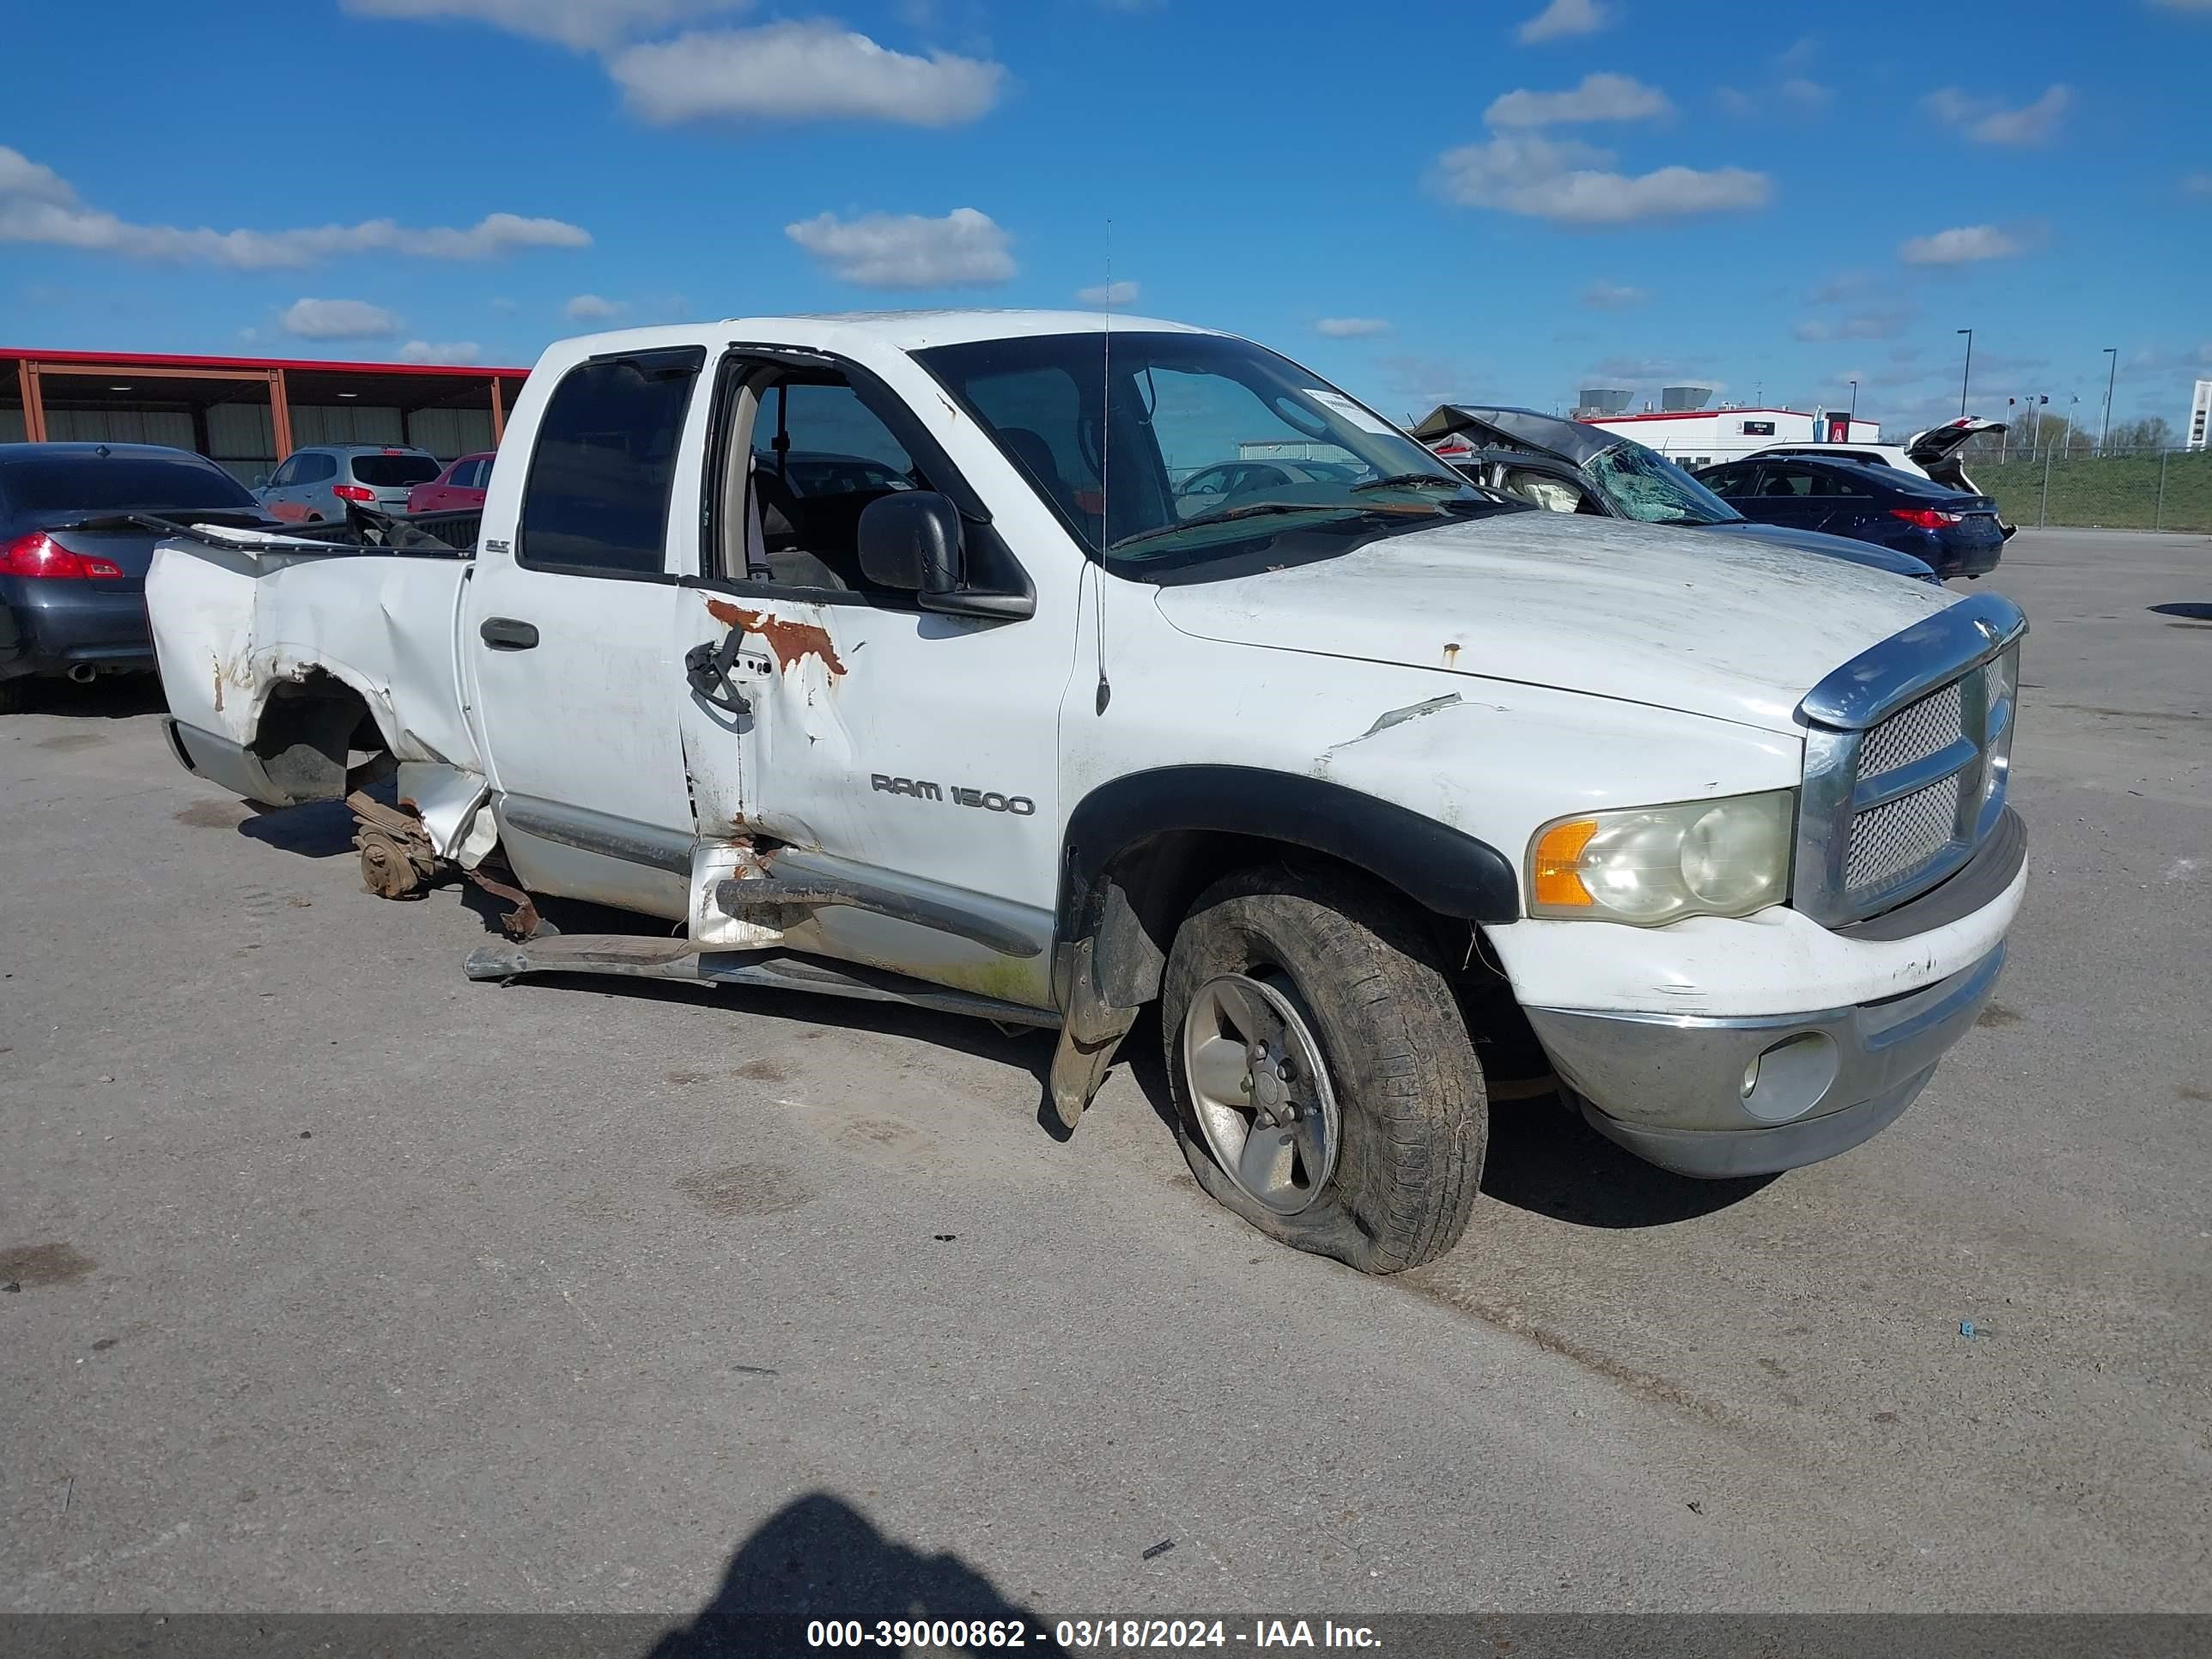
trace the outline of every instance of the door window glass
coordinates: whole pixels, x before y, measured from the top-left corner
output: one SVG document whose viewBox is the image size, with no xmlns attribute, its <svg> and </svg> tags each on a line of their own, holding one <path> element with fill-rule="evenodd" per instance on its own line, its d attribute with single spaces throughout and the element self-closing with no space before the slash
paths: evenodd
<svg viewBox="0 0 2212 1659">
<path fill-rule="evenodd" d="M 704 352 L 699 352 L 612 359 L 586 363 L 569 372 L 548 401 L 525 484 L 517 561 L 526 566 L 611 576 L 655 575 L 663 570 L 668 507 L 685 416 Z"/>
<path fill-rule="evenodd" d="M 794 588 L 878 592 L 859 569 L 858 520 L 867 506 L 892 494 L 930 487 L 916 463 L 892 432 L 847 381 L 809 379 L 775 381 L 760 392 L 753 424 L 748 536 L 752 538 L 742 556 L 726 556 L 724 568 L 745 571 L 754 579 Z"/>
</svg>

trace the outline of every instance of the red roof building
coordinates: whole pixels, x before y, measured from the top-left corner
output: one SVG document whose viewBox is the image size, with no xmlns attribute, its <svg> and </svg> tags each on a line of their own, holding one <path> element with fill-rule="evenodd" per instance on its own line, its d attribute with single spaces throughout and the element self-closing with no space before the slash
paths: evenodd
<svg viewBox="0 0 2212 1659">
<path fill-rule="evenodd" d="M 498 447 L 506 415 L 528 373 L 526 368 L 417 363 L 380 363 L 0 348 L 0 441 L 77 441 L 167 444 L 206 454 L 250 484 L 299 447 L 319 443 L 412 444 L 446 459 Z"/>
</svg>

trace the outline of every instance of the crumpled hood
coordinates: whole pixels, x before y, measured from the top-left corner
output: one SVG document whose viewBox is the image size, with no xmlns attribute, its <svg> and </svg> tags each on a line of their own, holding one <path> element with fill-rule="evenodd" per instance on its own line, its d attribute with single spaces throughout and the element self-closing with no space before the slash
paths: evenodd
<svg viewBox="0 0 2212 1659">
<path fill-rule="evenodd" d="M 1825 557 L 1731 538 L 1579 516 L 1512 512 L 1383 539 L 1337 557 L 1229 580 L 1160 586 L 1156 603 L 1170 625 L 1194 637 L 1364 660 L 1394 663 L 1612 697 L 1791 732 L 1802 696 L 1834 667 L 1957 599 L 1941 588 Z"/>
</svg>

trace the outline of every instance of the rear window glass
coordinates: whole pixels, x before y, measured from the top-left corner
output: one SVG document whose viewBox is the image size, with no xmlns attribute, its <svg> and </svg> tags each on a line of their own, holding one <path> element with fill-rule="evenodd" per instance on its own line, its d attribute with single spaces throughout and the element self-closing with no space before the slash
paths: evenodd
<svg viewBox="0 0 2212 1659">
<path fill-rule="evenodd" d="M 210 465 L 179 459 L 86 453 L 0 462 L 0 497 L 18 511 L 36 512 L 131 508 L 228 508 L 255 506 L 253 496 L 230 475 Z"/>
<path fill-rule="evenodd" d="M 663 570 L 665 532 L 684 426 L 696 380 L 704 362 L 704 349 L 689 349 L 586 362 L 564 376 L 544 410 L 524 486 L 523 520 L 517 556 L 522 564 L 606 576 L 657 574 Z"/>
<path fill-rule="evenodd" d="M 411 486 L 436 479 L 441 470 L 439 463 L 430 456 L 356 455 L 352 459 L 351 470 L 357 482 L 373 488 L 392 488 Z"/>
</svg>

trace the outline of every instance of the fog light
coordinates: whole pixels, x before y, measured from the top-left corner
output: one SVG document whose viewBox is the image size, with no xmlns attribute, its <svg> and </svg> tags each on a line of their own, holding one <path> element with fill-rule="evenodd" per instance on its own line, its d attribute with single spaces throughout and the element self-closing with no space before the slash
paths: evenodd
<svg viewBox="0 0 2212 1659">
<path fill-rule="evenodd" d="M 1810 1031 L 1796 1034 L 1765 1048 L 1746 1066 L 1741 1090 L 1743 1109 L 1751 1115 L 1765 1122 L 1779 1122 L 1799 1117 L 1820 1103 L 1836 1080 L 1840 1058 L 1834 1041 L 1822 1032 Z"/>
</svg>

